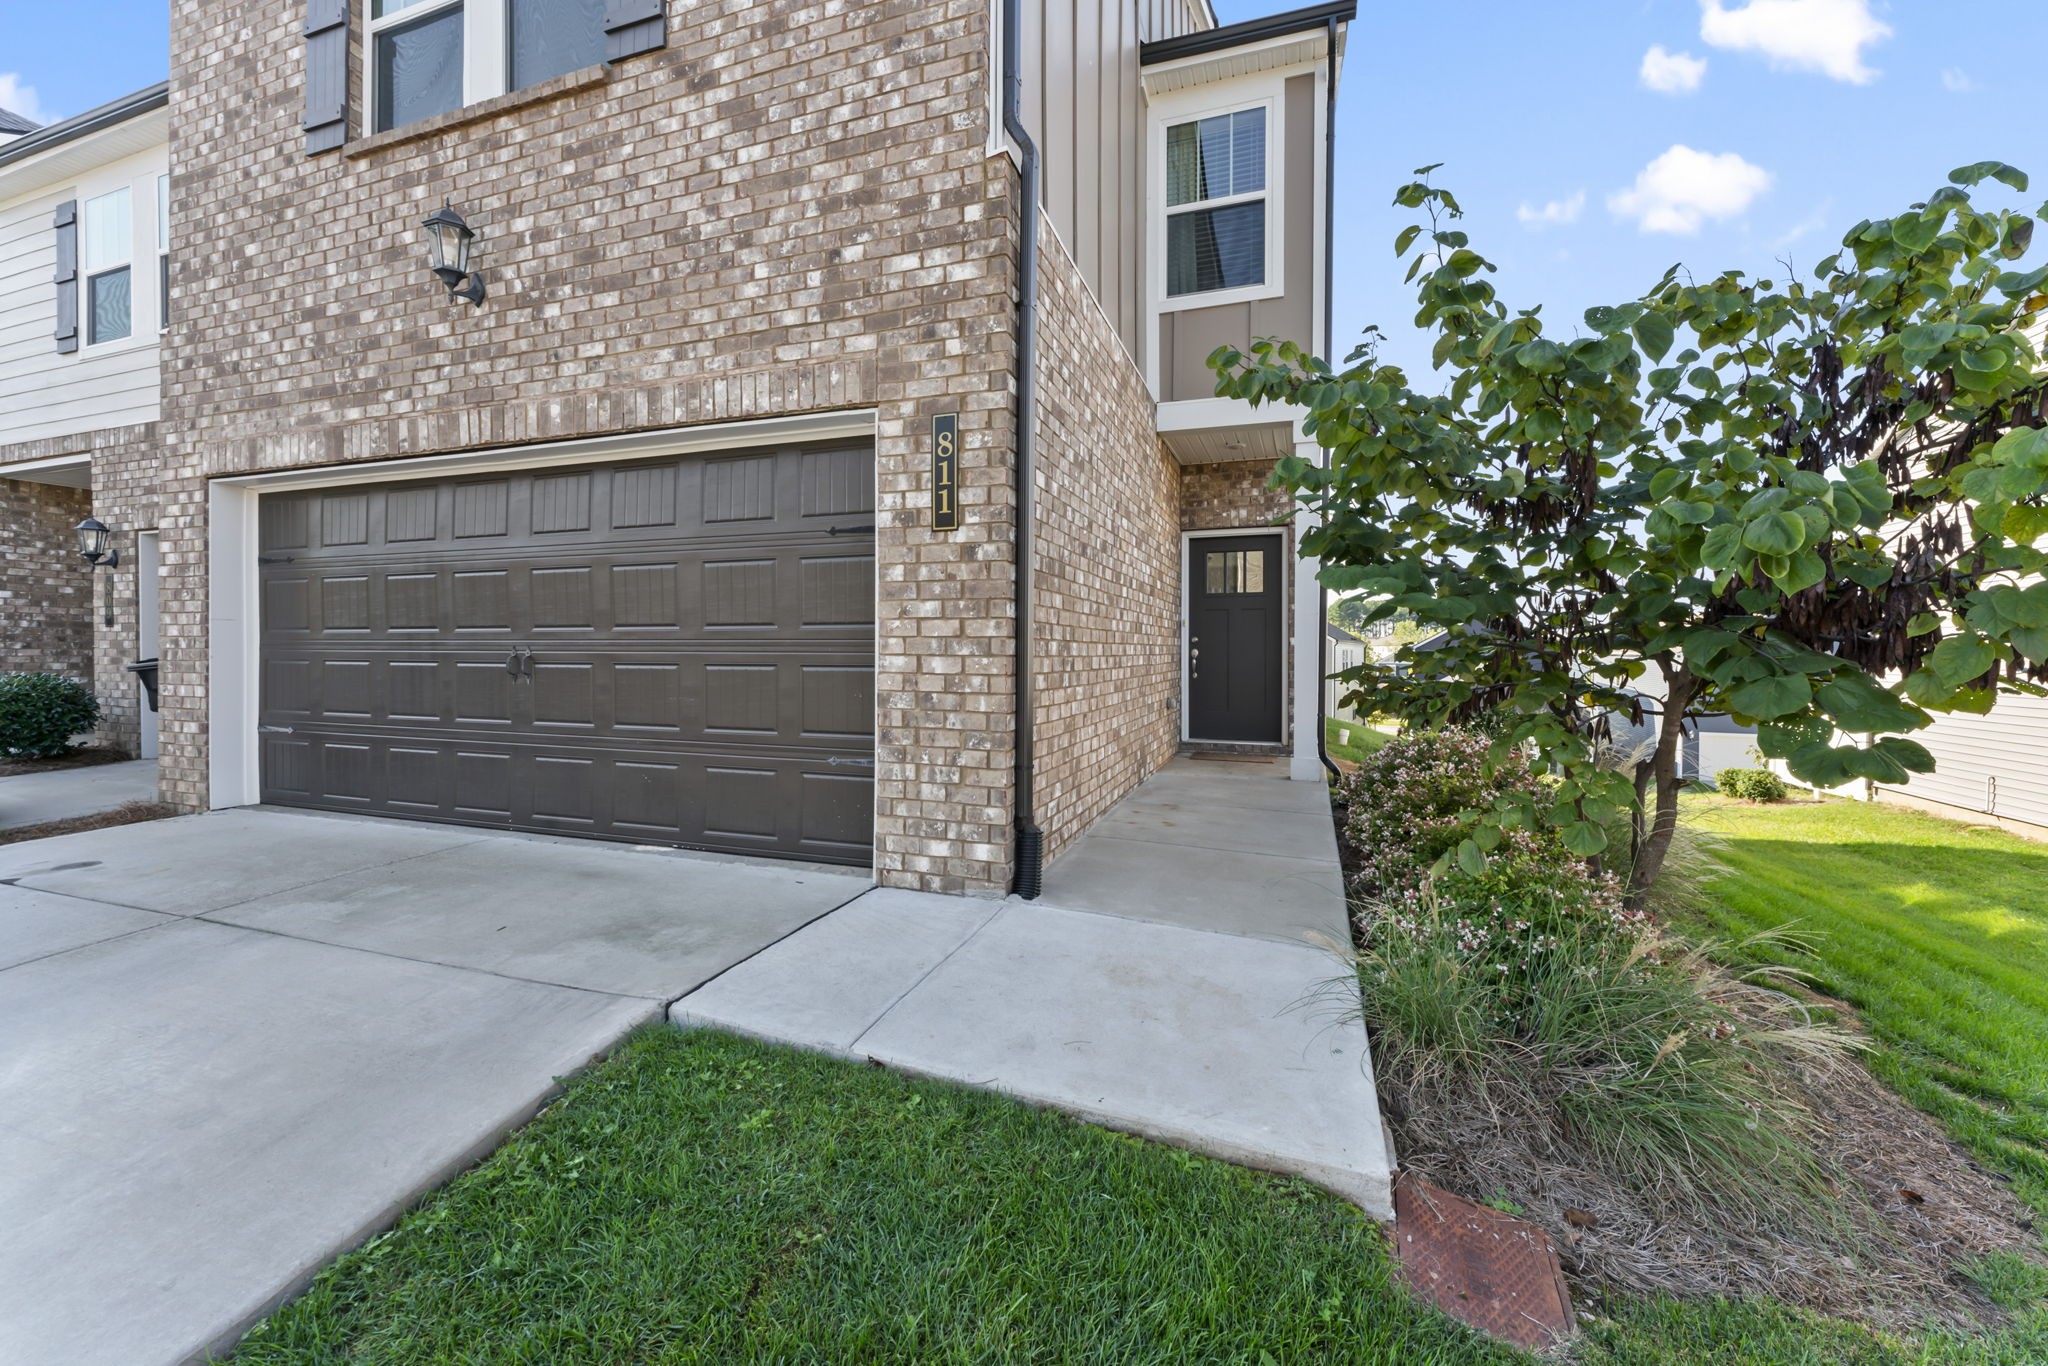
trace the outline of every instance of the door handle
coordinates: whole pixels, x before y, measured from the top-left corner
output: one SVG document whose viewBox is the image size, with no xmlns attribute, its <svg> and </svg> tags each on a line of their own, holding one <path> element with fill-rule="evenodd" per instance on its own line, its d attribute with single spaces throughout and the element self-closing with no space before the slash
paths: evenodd
<svg viewBox="0 0 2048 1366">
<path fill-rule="evenodd" d="M 516 648 L 508 657 L 505 663 L 506 672 L 516 680 L 521 674 L 520 651 Z"/>
<path fill-rule="evenodd" d="M 522 664 L 524 675 L 529 682 L 534 676 L 533 653 L 528 647 L 521 647 Z"/>
</svg>

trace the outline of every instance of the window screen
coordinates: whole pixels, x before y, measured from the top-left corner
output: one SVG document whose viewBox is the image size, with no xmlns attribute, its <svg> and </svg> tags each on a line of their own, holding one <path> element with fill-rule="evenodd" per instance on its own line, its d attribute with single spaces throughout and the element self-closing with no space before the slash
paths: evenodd
<svg viewBox="0 0 2048 1366">
<path fill-rule="evenodd" d="M 382 30 L 376 33 L 376 98 L 375 125 L 379 130 L 394 128 L 460 107 L 463 102 L 463 13 L 460 4 L 429 14 L 414 22 Z M 409 0 L 379 0 L 380 15 L 409 7 Z"/>
<path fill-rule="evenodd" d="M 510 86 L 515 89 L 529 86 L 575 70 L 601 63 L 605 58 L 605 0 L 510 0 L 508 14 L 510 49 Z"/>
<path fill-rule="evenodd" d="M 132 289 L 130 265 L 134 250 L 134 229 L 131 191 L 124 188 L 87 200 L 84 207 L 83 258 L 86 275 L 87 345 L 128 338 L 132 332 Z"/>
</svg>

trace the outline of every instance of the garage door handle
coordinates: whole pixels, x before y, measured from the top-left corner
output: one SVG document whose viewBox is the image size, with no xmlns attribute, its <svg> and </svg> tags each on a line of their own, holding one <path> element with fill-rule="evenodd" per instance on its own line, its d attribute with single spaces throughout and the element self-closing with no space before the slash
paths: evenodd
<svg viewBox="0 0 2048 1366">
<path fill-rule="evenodd" d="M 516 648 L 508 657 L 505 664 L 506 673 L 516 679 L 521 675 L 521 658 L 520 653 Z"/>
<path fill-rule="evenodd" d="M 834 756 L 828 758 L 827 763 L 832 766 L 852 766 L 874 768 L 876 760 L 869 758 L 858 758 Z"/>
<path fill-rule="evenodd" d="M 259 725 L 259 734 L 295 734 L 293 727 L 287 726 L 265 725 Z"/>
<path fill-rule="evenodd" d="M 862 525 L 836 526 L 828 528 L 828 535 L 835 536 L 846 534 L 873 533 L 877 528 L 872 524 Z"/>
<path fill-rule="evenodd" d="M 533 652 L 527 647 L 521 647 L 520 654 L 524 675 L 530 682 L 534 675 Z"/>
</svg>

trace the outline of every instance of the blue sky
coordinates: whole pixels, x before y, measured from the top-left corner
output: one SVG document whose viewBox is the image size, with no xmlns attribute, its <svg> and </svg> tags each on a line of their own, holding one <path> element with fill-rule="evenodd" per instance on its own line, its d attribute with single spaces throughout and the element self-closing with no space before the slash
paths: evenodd
<svg viewBox="0 0 2048 1366">
<path fill-rule="evenodd" d="M 2013 162 L 2038 178 L 2027 208 L 2048 194 L 2048 140 L 2039 111 L 2038 55 L 2048 48 L 2048 5 L 2036 0 L 1365 0 L 1351 34 L 1340 104 L 1336 318 L 1340 356 L 1369 321 L 1393 335 L 1384 352 L 1427 386 L 1427 342 L 1408 325 L 1414 309 L 1390 243 L 1409 215 L 1389 202 L 1412 168 L 1434 161 L 1467 210 L 1474 246 L 1502 268 L 1495 280 L 1512 306 L 1542 305 L 1553 327 L 1569 328 L 1589 304 L 1631 298 L 1678 260 L 1702 276 L 1729 267 L 1772 273 L 1781 254 L 1809 269 L 1859 217 L 1887 215 L 1933 190 L 1953 166 L 1989 157 Z M 167 66 L 165 0 L 106 0 L 75 8 L 10 1 L 0 38 L 0 103 L 19 108 L 21 84 L 34 88 L 43 119 L 73 114 L 163 78 Z M 1214 0 L 1225 23 L 1290 7 L 1292 0 Z M 1668 90 L 1647 87 L 1643 61 L 1654 46 L 1666 55 L 1651 71 Z M 75 24 L 90 13 L 102 39 L 79 44 Z"/>
</svg>

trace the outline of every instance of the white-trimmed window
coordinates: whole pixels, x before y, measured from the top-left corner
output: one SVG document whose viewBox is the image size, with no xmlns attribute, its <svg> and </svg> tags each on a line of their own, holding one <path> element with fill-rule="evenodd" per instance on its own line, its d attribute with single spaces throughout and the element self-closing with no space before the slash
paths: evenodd
<svg viewBox="0 0 2048 1366">
<path fill-rule="evenodd" d="M 170 176 L 162 173 L 156 179 L 158 294 L 159 331 L 167 330 L 170 319 L 169 261 L 170 241 Z"/>
<path fill-rule="evenodd" d="M 367 125 L 371 133 L 399 127 L 604 61 L 604 0 L 369 0 L 369 28 Z"/>
<path fill-rule="evenodd" d="M 82 215 L 83 308 L 87 347 L 125 339 L 132 335 L 134 293 L 132 268 L 135 246 L 131 190 L 126 186 L 85 200 Z"/>
<path fill-rule="evenodd" d="M 1169 299 L 1259 288 L 1271 283 L 1271 242 L 1275 229 L 1271 212 L 1272 113 L 1265 102 L 1169 124 L 1165 127 L 1165 296 Z"/>
</svg>

